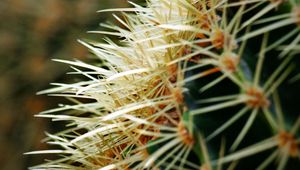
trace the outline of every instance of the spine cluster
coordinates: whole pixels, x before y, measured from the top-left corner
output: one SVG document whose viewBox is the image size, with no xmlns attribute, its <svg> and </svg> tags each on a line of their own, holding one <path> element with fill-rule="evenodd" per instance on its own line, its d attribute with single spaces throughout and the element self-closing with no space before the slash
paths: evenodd
<svg viewBox="0 0 300 170">
<path fill-rule="evenodd" d="M 299 108 L 295 106 L 282 106 L 284 92 L 290 91 L 300 95 L 300 90 L 294 87 L 298 82 L 300 69 L 296 66 L 300 63 L 296 56 L 300 50 L 300 2 L 294 0 L 148 0 L 145 6 L 132 3 L 133 8 L 104 10 L 99 12 L 122 11 L 122 16 L 114 16 L 121 26 L 101 24 L 107 31 L 95 31 L 91 32 L 119 37 L 118 43 L 106 38 L 104 43 L 79 41 L 99 59 L 99 63 L 89 64 L 79 61 L 55 60 L 71 65 L 74 74 L 81 74 L 84 80 L 71 84 L 55 84 L 59 86 L 39 93 L 66 96 L 74 105 L 62 105 L 58 108 L 46 111 L 37 115 L 55 120 L 68 122 L 68 128 L 56 134 L 48 134 L 47 142 L 52 145 L 59 145 L 59 150 L 34 151 L 29 154 L 54 153 L 62 157 L 31 168 L 34 169 L 97 169 L 101 170 L 118 169 L 179 169 L 211 170 L 216 169 L 249 169 L 248 162 L 253 159 L 250 169 L 284 169 L 290 166 L 288 159 L 297 163 L 290 167 L 300 166 L 299 133 L 300 123 Z M 266 154 L 258 161 L 254 159 L 261 154 Z"/>
</svg>

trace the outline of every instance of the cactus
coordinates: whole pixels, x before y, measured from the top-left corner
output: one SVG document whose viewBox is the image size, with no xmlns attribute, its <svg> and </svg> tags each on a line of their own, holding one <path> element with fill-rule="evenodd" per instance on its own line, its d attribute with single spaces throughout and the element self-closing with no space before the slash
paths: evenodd
<svg viewBox="0 0 300 170">
<path fill-rule="evenodd" d="M 82 80 L 72 84 L 54 84 L 59 86 L 39 93 L 50 94 L 67 97 L 73 104 L 42 112 L 37 117 L 50 118 L 56 121 L 65 121 L 69 123 L 66 129 L 56 134 L 48 134 L 47 142 L 52 145 L 57 145 L 60 149 L 30 152 L 27 154 L 56 154 L 59 158 L 31 168 L 34 169 L 98 169 L 102 170 L 117 169 L 187 169 L 208 170 L 231 169 L 300 169 L 300 116 L 297 104 L 300 100 L 299 80 L 300 62 L 297 57 L 300 47 L 300 1 L 295 0 L 148 0 L 145 6 L 132 3 L 133 8 L 103 10 L 99 12 L 122 11 L 122 17 L 114 15 L 121 26 L 101 24 L 106 30 L 93 32 L 117 37 L 118 41 L 106 38 L 104 42 L 79 41 L 94 54 L 98 62 L 90 64 L 79 61 L 55 60 L 71 65 L 73 70 L 72 74 L 78 74 L 83 76 Z"/>
</svg>

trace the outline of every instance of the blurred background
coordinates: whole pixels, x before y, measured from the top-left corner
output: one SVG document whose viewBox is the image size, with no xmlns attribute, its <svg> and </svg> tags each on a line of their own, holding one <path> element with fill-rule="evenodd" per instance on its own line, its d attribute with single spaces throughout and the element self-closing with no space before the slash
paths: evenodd
<svg viewBox="0 0 300 170">
<path fill-rule="evenodd" d="M 99 23 L 112 20 L 111 13 L 96 13 L 97 10 L 115 7 L 124 7 L 129 6 L 125 0 L 0 0 L 0 7 L 0 94 L 0 170 L 15 170 L 26 169 L 31 166 L 42 163 L 45 158 L 43 155 L 32 155 L 34 156 L 23 155 L 24 152 L 47 149 L 48 146 L 40 142 L 45 136 L 46 131 L 51 132 L 55 130 L 55 125 L 50 120 L 38 118 L 34 118 L 34 115 L 41 111 L 55 107 L 62 99 L 44 96 L 35 96 L 36 92 L 50 87 L 48 83 L 55 82 L 65 82 L 68 66 L 50 61 L 54 58 L 67 59 L 71 60 L 75 58 L 83 60 L 89 55 L 87 49 L 78 43 L 76 39 L 101 39 L 101 36 L 93 34 L 86 34 L 87 31 L 99 29 Z"/>
</svg>

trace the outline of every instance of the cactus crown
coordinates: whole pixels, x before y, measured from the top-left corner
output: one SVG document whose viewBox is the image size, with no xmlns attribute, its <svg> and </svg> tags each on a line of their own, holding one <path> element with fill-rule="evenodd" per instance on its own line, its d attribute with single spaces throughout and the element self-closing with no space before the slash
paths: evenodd
<svg viewBox="0 0 300 170">
<path fill-rule="evenodd" d="M 122 17 L 114 15 L 121 26 L 102 24 L 108 31 L 93 31 L 98 33 L 120 37 L 118 43 L 107 38 L 104 43 L 79 41 L 99 58 L 99 62 L 93 65 L 78 61 L 55 60 L 71 65 L 75 74 L 83 75 L 86 79 L 72 84 L 58 84 L 58 87 L 40 92 L 41 94 L 52 93 L 69 98 L 75 104 L 61 107 L 43 112 L 36 116 L 70 122 L 68 128 L 54 135 L 48 134 L 48 143 L 60 146 L 60 150 L 35 151 L 28 154 L 54 153 L 62 156 L 55 160 L 31 168 L 34 169 L 98 169 L 102 170 L 115 169 L 193 169 L 199 170 L 228 169 L 296 169 L 300 167 L 300 137 L 299 133 L 300 123 L 299 109 L 297 104 L 300 100 L 299 79 L 299 60 L 296 56 L 300 48 L 300 2 L 295 0 L 148 0 L 145 6 L 132 3 L 133 8 L 104 10 L 99 12 L 114 11 L 123 11 Z"/>
</svg>

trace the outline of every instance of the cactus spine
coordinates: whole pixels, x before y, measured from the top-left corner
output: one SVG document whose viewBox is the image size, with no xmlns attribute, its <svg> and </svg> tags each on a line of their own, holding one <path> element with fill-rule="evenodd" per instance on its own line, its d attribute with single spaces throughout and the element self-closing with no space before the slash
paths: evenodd
<svg viewBox="0 0 300 170">
<path fill-rule="evenodd" d="M 115 169 L 199 169 L 203 170 L 224 169 L 294 169 L 300 168 L 299 135 L 300 122 L 299 109 L 296 103 L 300 101 L 299 66 L 300 62 L 297 57 L 300 47 L 300 1 L 294 0 L 148 0 L 145 6 L 132 3 L 133 9 L 111 9 L 111 11 L 124 11 L 121 17 L 115 16 L 122 26 L 101 24 L 112 31 L 93 31 L 99 33 L 120 37 L 118 44 L 107 38 L 104 43 L 79 41 L 99 58 L 99 64 L 89 64 L 79 61 L 55 60 L 71 65 L 75 73 L 86 77 L 83 81 L 71 84 L 58 84 L 58 87 L 40 92 L 41 94 L 52 93 L 67 97 L 74 103 L 41 113 L 37 116 L 70 123 L 67 129 L 54 135 L 48 135 L 48 143 L 60 146 L 59 150 L 33 151 L 28 154 L 54 153 L 62 156 L 55 160 L 31 168 L 34 169 L 98 169 L 102 170 Z"/>
</svg>

